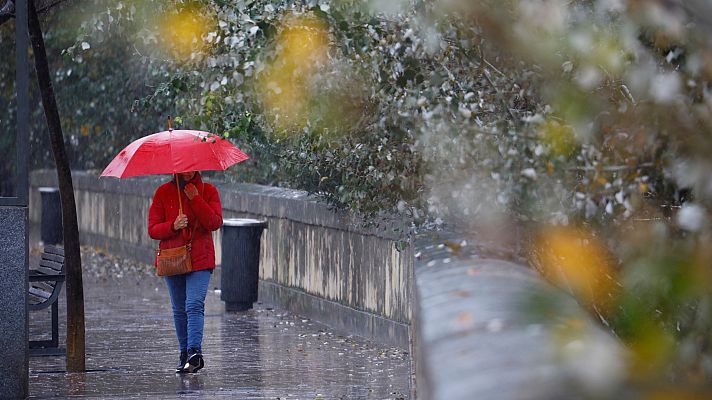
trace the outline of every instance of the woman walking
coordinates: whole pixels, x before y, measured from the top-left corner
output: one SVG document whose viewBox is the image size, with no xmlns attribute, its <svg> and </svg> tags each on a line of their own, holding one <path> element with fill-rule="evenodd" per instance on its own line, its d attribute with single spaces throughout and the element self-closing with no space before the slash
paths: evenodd
<svg viewBox="0 0 712 400">
<path fill-rule="evenodd" d="M 202 354 L 202 343 L 204 323 L 204 303 L 210 278 L 215 267 L 215 253 L 211 232 L 220 228 L 222 224 L 222 209 L 218 191 L 214 186 L 203 182 L 199 171 L 178 173 L 178 178 L 162 185 L 157 190 L 149 209 L 148 222 L 148 232 L 150 237 L 160 241 L 159 249 L 176 248 L 191 243 L 190 255 L 192 264 L 192 272 L 165 277 L 171 299 L 175 326 L 180 352 L 180 363 L 176 369 L 176 373 L 195 372 L 204 367 L 204 360 Z M 179 195 L 181 198 L 183 213 L 180 213 Z"/>
</svg>

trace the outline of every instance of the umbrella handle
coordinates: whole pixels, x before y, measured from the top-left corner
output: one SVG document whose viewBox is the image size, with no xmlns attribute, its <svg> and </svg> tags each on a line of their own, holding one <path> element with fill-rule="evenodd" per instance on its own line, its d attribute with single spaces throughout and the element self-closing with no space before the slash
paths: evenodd
<svg viewBox="0 0 712 400">
<path fill-rule="evenodd" d="M 181 194 L 180 192 L 181 190 L 179 182 L 178 173 L 174 174 L 176 181 L 176 186 L 178 190 L 179 209 L 179 213 L 182 214 L 183 214 Z M 170 118 L 169 116 L 169 120 L 170 122 Z"/>
<path fill-rule="evenodd" d="M 170 114 L 168 117 L 168 131 L 172 131 L 173 130 L 172 125 L 172 120 Z"/>
<path fill-rule="evenodd" d="M 176 181 L 176 186 L 178 191 L 179 209 L 179 214 L 183 214 L 182 203 L 181 189 L 180 187 L 178 175 L 177 173 L 174 174 Z M 190 232 L 190 238 L 188 241 L 188 245 L 190 245 L 190 243 L 194 234 L 196 228 L 194 225 L 194 227 Z"/>
<path fill-rule="evenodd" d="M 183 214 L 181 190 L 179 182 L 178 174 L 177 173 L 173 175 L 175 175 L 177 191 L 178 191 L 179 209 L 179 215 Z M 193 232 L 191 230 L 191 235 L 189 241 L 189 245 L 191 240 L 192 241 Z M 170 116 L 169 118 L 169 127 L 170 125 Z"/>
</svg>

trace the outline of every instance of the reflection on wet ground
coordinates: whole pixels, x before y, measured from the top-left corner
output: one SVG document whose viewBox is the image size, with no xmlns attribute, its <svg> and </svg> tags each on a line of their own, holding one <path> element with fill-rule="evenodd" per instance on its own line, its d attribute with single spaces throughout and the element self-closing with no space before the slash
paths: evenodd
<svg viewBox="0 0 712 400">
<path fill-rule="evenodd" d="M 225 313 L 219 294 L 219 271 L 214 274 L 206 301 L 205 333 L 203 347 L 207 367 L 196 374 L 178 375 L 172 371 L 179 360 L 168 295 L 163 281 L 153 276 L 151 270 L 134 264 L 132 268 L 123 268 L 120 264 L 126 262 L 87 248 L 83 251 L 87 349 L 87 374 L 66 374 L 64 357 L 32 357 L 30 363 L 30 397 L 37 398 L 76 396 L 86 398 L 176 398 L 305 399 L 407 398 L 409 391 L 409 356 L 403 349 L 383 347 L 359 338 L 339 336 L 320 324 L 262 305 L 243 313 Z M 30 331 L 32 340 L 49 333 L 49 313 L 33 311 L 30 315 Z M 65 331 L 64 294 L 60 303 L 61 339 L 63 343 Z M 125 271 L 119 275 L 105 272 L 118 269 Z M 101 263 L 112 263 L 109 268 L 97 268 Z"/>
</svg>

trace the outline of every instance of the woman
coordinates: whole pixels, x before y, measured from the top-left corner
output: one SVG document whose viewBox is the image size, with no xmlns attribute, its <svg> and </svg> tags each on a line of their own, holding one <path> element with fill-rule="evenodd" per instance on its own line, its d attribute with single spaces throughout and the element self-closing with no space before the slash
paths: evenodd
<svg viewBox="0 0 712 400">
<path fill-rule="evenodd" d="M 165 249 L 183 246 L 192 238 L 191 249 L 192 272 L 185 274 L 165 277 L 171 299 L 176 332 L 180 350 L 180 365 L 175 369 L 177 373 L 195 372 L 204 367 L 204 362 L 201 349 L 204 323 L 204 303 L 210 278 L 215 266 L 215 255 L 211 232 L 220 228 L 222 224 L 222 210 L 218 191 L 214 186 L 203 182 L 199 172 L 192 171 L 178 174 L 181 188 L 177 187 L 175 176 L 171 182 L 162 185 L 157 189 L 149 210 L 148 223 L 149 237 L 160 241 L 160 248 Z M 183 214 L 179 213 L 179 194 L 182 200 Z"/>
</svg>

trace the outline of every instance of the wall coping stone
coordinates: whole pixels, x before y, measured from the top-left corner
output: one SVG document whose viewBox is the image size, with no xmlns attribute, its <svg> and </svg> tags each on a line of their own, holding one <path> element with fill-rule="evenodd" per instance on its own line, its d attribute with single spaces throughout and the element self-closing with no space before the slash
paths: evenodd
<svg viewBox="0 0 712 400">
<path fill-rule="evenodd" d="M 576 384 L 586 383 L 581 371 L 588 360 L 562 360 L 561 346 L 554 343 L 555 322 L 531 315 L 525 307 L 533 296 L 553 296 L 564 304 L 567 313 L 572 313 L 582 324 L 585 340 L 581 340 L 590 357 L 594 351 L 608 356 L 610 370 L 603 372 L 611 389 L 616 386 L 620 370 L 624 364 L 624 350 L 622 345 L 589 316 L 570 295 L 549 285 L 535 270 L 514 262 L 482 257 L 477 243 L 468 243 L 454 251 L 444 244 L 445 240 L 459 244 L 465 236 L 448 230 L 435 234 L 431 232 L 415 239 L 416 312 L 413 319 L 414 353 L 418 399 L 561 399 L 575 397 Z"/>
</svg>

